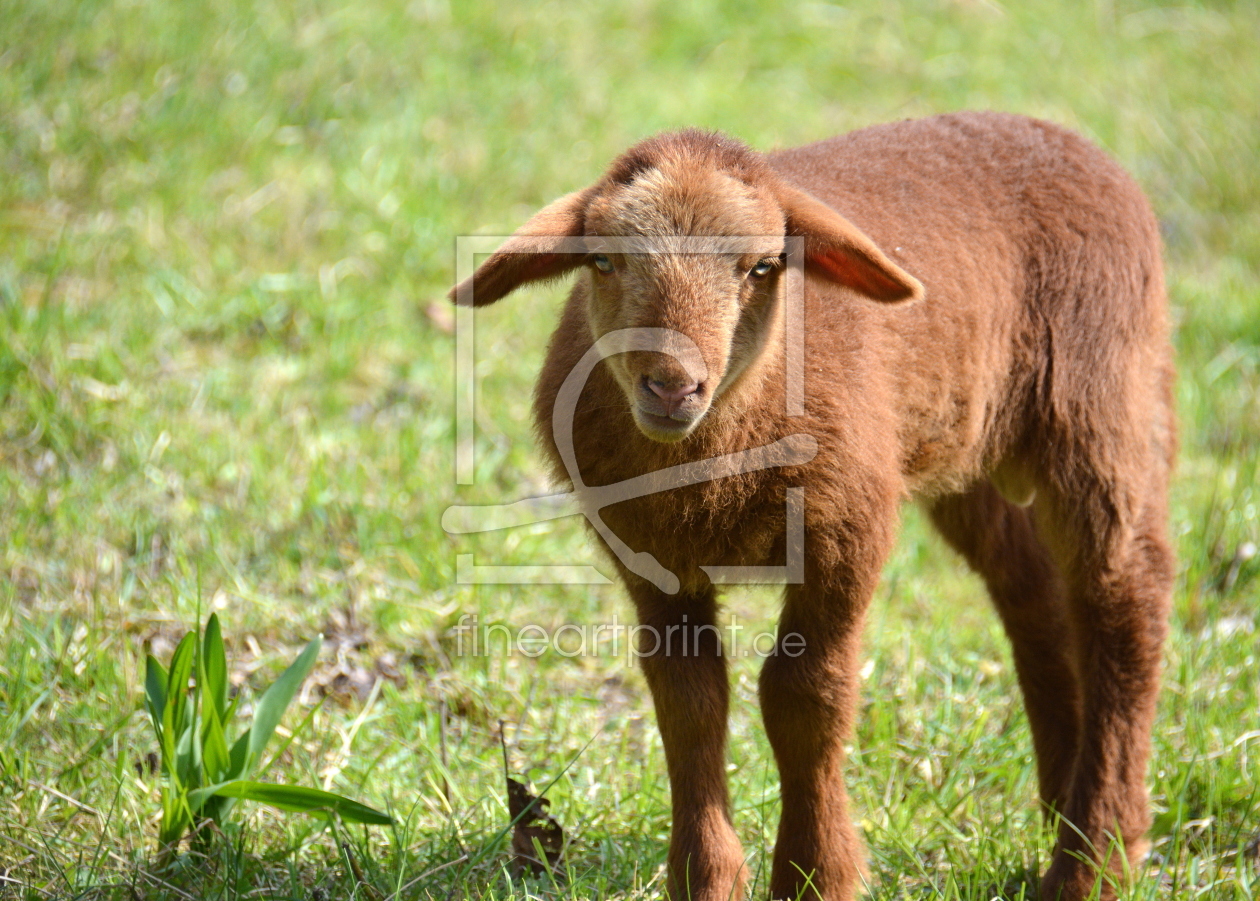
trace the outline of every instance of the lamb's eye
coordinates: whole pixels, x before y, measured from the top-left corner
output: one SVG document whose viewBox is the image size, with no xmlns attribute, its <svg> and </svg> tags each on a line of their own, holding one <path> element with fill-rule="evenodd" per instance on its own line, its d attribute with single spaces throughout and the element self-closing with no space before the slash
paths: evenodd
<svg viewBox="0 0 1260 901">
<path fill-rule="evenodd" d="M 608 274 L 612 273 L 615 267 L 609 257 L 603 254 L 594 254 L 591 258 L 594 265 L 601 273 Z"/>
<path fill-rule="evenodd" d="M 774 267 L 774 260 L 761 260 L 748 273 L 751 278 L 764 278 Z"/>
</svg>

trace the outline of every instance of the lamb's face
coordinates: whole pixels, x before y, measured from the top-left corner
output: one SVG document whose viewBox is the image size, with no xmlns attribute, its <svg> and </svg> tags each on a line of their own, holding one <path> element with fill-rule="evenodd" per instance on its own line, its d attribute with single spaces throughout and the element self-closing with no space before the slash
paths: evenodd
<svg viewBox="0 0 1260 901">
<path fill-rule="evenodd" d="M 525 284 L 560 277 L 585 263 L 587 285 L 573 299 L 585 298 L 589 328 L 642 433 L 662 443 L 682 440 L 694 431 L 716 402 L 772 346 L 780 321 L 785 234 L 799 238 L 804 272 L 876 301 L 894 303 L 922 298 L 924 286 L 890 260 L 865 234 L 829 206 L 779 179 L 763 158 L 722 136 L 687 131 L 643 141 L 614 162 L 605 177 L 587 189 L 563 196 L 534 215 L 450 294 L 454 301 L 477 306 L 493 303 Z"/>
<path fill-rule="evenodd" d="M 637 173 L 630 185 L 613 185 L 591 201 L 586 214 L 586 231 L 592 252 L 588 260 L 588 317 L 595 339 L 619 329 L 653 329 L 651 350 L 619 353 L 606 361 L 626 397 L 639 428 L 648 438 L 669 443 L 683 439 L 695 429 L 718 396 L 733 384 L 762 351 L 773 328 L 781 280 L 784 216 L 774 196 L 718 171 L 679 161 Z M 639 242 L 651 252 L 626 252 L 628 243 Z M 725 239 L 747 239 L 734 248 Z"/>
</svg>

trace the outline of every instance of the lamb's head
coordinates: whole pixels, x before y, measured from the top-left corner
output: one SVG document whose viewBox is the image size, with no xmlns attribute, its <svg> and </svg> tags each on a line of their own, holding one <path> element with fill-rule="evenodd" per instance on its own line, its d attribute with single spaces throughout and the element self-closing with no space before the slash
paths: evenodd
<svg viewBox="0 0 1260 901">
<path fill-rule="evenodd" d="M 653 440 L 675 442 L 691 434 L 716 400 L 765 352 L 776 332 L 785 281 L 786 237 L 803 237 L 806 271 L 882 301 L 908 300 L 922 294 L 920 284 L 894 264 L 852 224 L 813 198 L 783 183 L 761 155 L 722 135 L 693 131 L 662 135 L 639 144 L 617 160 L 601 180 L 588 189 L 564 197 L 539 212 L 451 294 L 458 303 L 491 303 L 527 282 L 557 277 L 580 266 L 586 268 L 580 290 L 593 340 L 614 333 L 637 336 L 626 352 L 613 354 L 606 360 L 642 432 Z"/>
</svg>

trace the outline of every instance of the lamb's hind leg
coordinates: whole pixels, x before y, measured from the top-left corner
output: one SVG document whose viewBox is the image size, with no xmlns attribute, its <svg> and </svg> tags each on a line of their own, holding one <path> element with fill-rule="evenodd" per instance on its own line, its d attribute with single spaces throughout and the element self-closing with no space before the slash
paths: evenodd
<svg viewBox="0 0 1260 901">
<path fill-rule="evenodd" d="M 1008 502 L 986 481 L 964 493 L 937 500 L 929 510 L 933 523 L 947 541 L 984 580 L 1012 644 L 1015 667 L 1025 701 L 1035 746 L 1041 795 L 1048 809 L 1064 809 L 1080 738 L 1081 699 L 1076 666 L 1075 639 L 1068 614 L 1064 586 L 1047 548 L 1039 539 L 1030 512 Z"/>
<path fill-rule="evenodd" d="M 1105 479 L 1086 474 L 1059 483 L 1038 506 L 1038 518 L 1065 575 L 1069 612 L 1077 635 L 1082 703 L 1082 730 L 1072 780 L 1063 806 L 1058 848 L 1040 889 L 1043 901 L 1076 901 L 1091 896 L 1101 871 L 1108 874 L 1098 898 L 1114 898 L 1111 883 L 1142 856 L 1149 819 L 1145 777 L 1159 684 L 1162 647 L 1170 604 L 1174 562 L 1165 534 L 1165 470 L 1152 465 L 1150 484 L 1127 485 L 1120 479 Z"/>
</svg>

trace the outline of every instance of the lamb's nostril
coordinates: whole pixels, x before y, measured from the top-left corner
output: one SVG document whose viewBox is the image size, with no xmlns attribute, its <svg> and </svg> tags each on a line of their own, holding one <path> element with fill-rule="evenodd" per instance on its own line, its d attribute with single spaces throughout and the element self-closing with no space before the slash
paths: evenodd
<svg viewBox="0 0 1260 901">
<path fill-rule="evenodd" d="M 645 377 L 647 385 L 652 392 L 668 403 L 676 403 L 695 393 L 699 390 L 699 384 L 694 382 L 678 385 L 668 385 L 657 380 Z"/>
<path fill-rule="evenodd" d="M 664 402 L 665 411 L 664 415 L 671 416 L 679 409 L 685 399 L 695 394 L 701 390 L 700 384 L 695 382 L 679 383 L 667 383 L 644 375 L 643 380 L 643 385 Z"/>
</svg>

